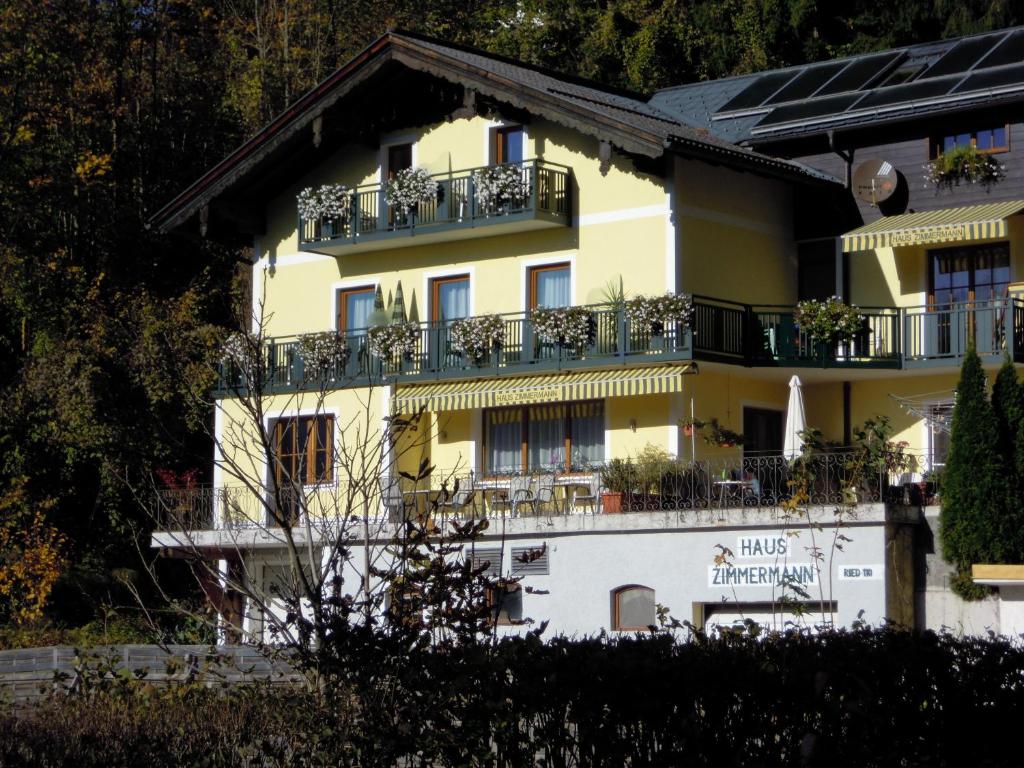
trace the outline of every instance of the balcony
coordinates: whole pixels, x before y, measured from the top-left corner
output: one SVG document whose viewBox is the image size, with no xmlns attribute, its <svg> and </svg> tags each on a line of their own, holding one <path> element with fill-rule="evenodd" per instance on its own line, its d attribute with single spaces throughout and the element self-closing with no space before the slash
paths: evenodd
<svg viewBox="0 0 1024 768">
<path fill-rule="evenodd" d="M 1024 363 L 1024 299 L 1018 296 L 948 308 L 860 308 L 865 319 L 863 331 L 850 341 L 832 345 L 815 343 L 795 324 L 793 307 L 747 305 L 695 295 L 692 330 L 680 324 L 666 326 L 660 335 L 634 329 L 625 313 L 605 305 L 590 306 L 591 340 L 579 348 L 569 348 L 547 341 L 536 332 L 527 312 L 499 315 L 504 323 L 503 342 L 477 359 L 470 361 L 453 346 L 450 324 L 420 323 L 412 354 L 383 357 L 371 353 L 365 329 L 346 334 L 346 355 L 327 371 L 310 371 L 301 356 L 297 336 L 267 339 L 266 358 L 261 364 L 268 394 L 303 389 L 358 387 L 390 380 L 408 382 L 514 375 L 705 360 L 749 367 L 773 367 L 892 370 L 957 365 L 972 342 L 986 364 L 998 364 L 1007 352 L 1015 362 Z M 221 364 L 217 396 L 243 393 L 246 383 L 237 367 Z"/>
<path fill-rule="evenodd" d="M 407 382 L 514 375 L 627 365 L 688 361 L 692 359 L 691 334 L 683 325 L 668 324 L 659 335 L 632 329 L 625 313 L 602 305 L 589 307 L 591 334 L 589 343 L 572 348 L 551 342 L 536 333 L 528 313 L 499 314 L 504 324 L 503 342 L 472 361 L 456 350 L 452 342 L 451 326 L 443 323 L 419 324 L 414 351 L 407 355 L 396 354 L 384 357 L 371 353 L 366 329 L 348 333 L 345 337 L 346 354 L 328 369 L 314 372 L 308 369 L 299 351 L 299 341 L 295 336 L 268 339 L 264 364 L 265 390 L 271 393 L 320 388 L 333 389 L 396 379 Z M 244 392 L 246 383 L 241 372 L 234 365 L 221 364 L 218 394 L 224 396 Z"/>
<path fill-rule="evenodd" d="M 500 166 L 489 166 L 435 174 L 431 177 L 437 181 L 437 197 L 421 202 L 406 216 L 388 206 L 385 197 L 385 185 L 380 183 L 356 187 L 350 193 L 349 209 L 344 216 L 298 221 L 299 250 L 338 256 L 348 253 L 496 235 L 569 225 L 572 217 L 571 171 L 568 167 L 534 159 L 511 165 L 519 168 L 527 194 L 493 201 L 483 204 L 477 190 L 478 174 Z"/>
</svg>

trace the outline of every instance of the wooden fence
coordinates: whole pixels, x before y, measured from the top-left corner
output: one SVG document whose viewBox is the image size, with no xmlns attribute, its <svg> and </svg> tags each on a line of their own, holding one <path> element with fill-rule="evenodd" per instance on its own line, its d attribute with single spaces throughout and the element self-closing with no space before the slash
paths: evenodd
<svg viewBox="0 0 1024 768">
<path fill-rule="evenodd" d="M 126 670 L 133 675 L 143 675 L 146 681 L 158 684 L 173 682 L 200 681 L 208 685 L 233 684 L 258 681 L 295 682 L 299 676 L 282 660 L 269 658 L 252 646 L 233 645 L 212 647 L 201 645 L 174 645 L 163 647 L 152 645 L 115 645 L 79 651 L 69 645 L 0 651 L 0 701 L 20 706 L 30 704 L 55 689 L 72 690 L 82 684 L 83 670 Z"/>
</svg>

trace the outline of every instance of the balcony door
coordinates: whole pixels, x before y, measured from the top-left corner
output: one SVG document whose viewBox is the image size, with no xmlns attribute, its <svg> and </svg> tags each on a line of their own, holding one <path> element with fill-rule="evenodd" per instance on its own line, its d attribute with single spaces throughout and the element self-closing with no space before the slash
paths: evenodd
<svg viewBox="0 0 1024 768">
<path fill-rule="evenodd" d="M 391 180 L 401 171 L 411 168 L 413 164 L 413 145 L 409 143 L 387 145 L 386 171 L 385 176 L 386 180 Z M 397 220 L 400 214 L 388 208 L 387 217 L 388 226 L 393 227 L 401 223 Z M 385 207 L 385 188 L 382 186 L 380 203 L 382 211 Z"/>
<path fill-rule="evenodd" d="M 524 158 L 524 132 L 522 126 L 509 126 L 496 129 L 494 136 L 494 148 L 493 155 L 495 164 L 514 163 L 521 163 Z"/>
<path fill-rule="evenodd" d="M 972 341 L 980 354 L 997 354 L 1003 347 L 1004 323 L 1008 310 L 1006 299 L 1009 291 L 1010 273 L 1009 247 L 1006 242 L 988 245 L 934 250 L 929 252 L 930 283 L 929 310 L 925 336 L 926 352 L 943 356 L 962 354 Z"/>
<path fill-rule="evenodd" d="M 436 278 L 431 281 L 430 302 L 431 338 L 431 352 L 434 359 L 434 368 L 453 361 L 457 364 L 462 360 L 449 361 L 448 357 L 459 358 L 458 354 L 451 347 L 449 332 L 452 323 L 469 316 L 470 306 L 470 279 L 468 275 L 461 275 L 452 277 Z"/>
</svg>

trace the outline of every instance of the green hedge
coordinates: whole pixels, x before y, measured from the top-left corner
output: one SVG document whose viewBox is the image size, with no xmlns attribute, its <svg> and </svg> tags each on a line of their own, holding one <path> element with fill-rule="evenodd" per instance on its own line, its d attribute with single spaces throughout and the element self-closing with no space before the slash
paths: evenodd
<svg viewBox="0 0 1024 768">
<path fill-rule="evenodd" d="M 146 766 L 219 765 L 642 766 L 865 766 L 1020 765 L 1023 761 L 1014 728 L 1024 721 L 1024 648 L 1004 641 L 882 629 L 753 639 L 747 636 L 677 643 L 668 637 L 540 641 L 533 637 L 439 652 L 407 653 L 381 636 L 364 660 L 316 694 L 277 686 L 223 690 L 121 683 L 49 700 L 32 711 L 0 718 L 0 761 L 5 765 Z"/>
</svg>

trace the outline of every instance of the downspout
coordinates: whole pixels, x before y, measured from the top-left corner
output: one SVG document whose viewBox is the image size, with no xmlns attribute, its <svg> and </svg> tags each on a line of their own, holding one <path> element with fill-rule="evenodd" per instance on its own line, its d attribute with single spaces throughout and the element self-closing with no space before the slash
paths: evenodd
<svg viewBox="0 0 1024 768">
<path fill-rule="evenodd" d="M 842 390 L 843 444 L 849 446 L 852 441 L 851 404 L 852 398 L 852 387 L 850 381 L 842 381 Z M 852 166 L 855 150 L 851 149 L 844 151 L 838 147 L 834 130 L 828 130 L 827 135 L 830 150 L 845 162 L 845 170 L 844 187 L 849 192 L 852 188 Z M 837 243 L 837 275 L 841 280 L 841 295 L 843 300 L 849 304 L 850 298 L 849 263 L 848 256 Z"/>
</svg>

